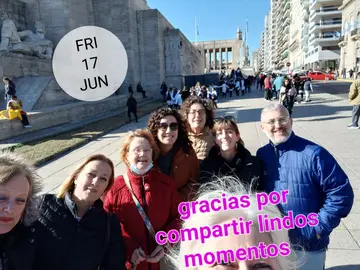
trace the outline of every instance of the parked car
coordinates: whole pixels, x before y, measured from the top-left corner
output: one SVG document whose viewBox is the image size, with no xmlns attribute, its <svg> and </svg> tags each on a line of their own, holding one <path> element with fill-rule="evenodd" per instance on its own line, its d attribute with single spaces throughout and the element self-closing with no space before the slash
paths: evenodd
<svg viewBox="0 0 360 270">
<path fill-rule="evenodd" d="M 297 75 L 301 77 L 299 78 L 303 81 L 309 79 L 307 78 L 313 79 L 309 76 L 305 74 L 307 73 L 301 72 L 303 73 L 297 73 Z"/>
<path fill-rule="evenodd" d="M 325 80 L 325 78 L 328 80 L 335 80 L 335 78 L 334 74 L 330 73 L 327 73 L 316 71 L 312 72 L 309 72 L 308 75 L 312 80 Z"/>
</svg>

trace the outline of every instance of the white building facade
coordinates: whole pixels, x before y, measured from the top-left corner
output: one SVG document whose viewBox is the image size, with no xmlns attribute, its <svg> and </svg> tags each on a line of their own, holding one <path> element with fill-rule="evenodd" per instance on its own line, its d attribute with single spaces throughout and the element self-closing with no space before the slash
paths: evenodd
<svg viewBox="0 0 360 270">
<path fill-rule="evenodd" d="M 309 21 L 309 33 L 308 50 L 305 56 L 304 63 L 305 69 L 320 70 L 326 70 L 330 69 L 333 70 L 338 69 L 340 60 L 340 49 L 338 45 L 341 36 L 342 18 L 342 11 L 338 9 L 342 5 L 342 0 L 310 0 L 309 7 L 310 12 Z"/>
<path fill-rule="evenodd" d="M 339 75 L 343 78 L 350 78 L 349 70 L 353 70 L 355 74 L 360 71 L 360 0 L 344 0 L 342 5 L 339 9 L 342 11 L 343 20 L 342 27 L 342 34 L 339 45 L 341 49 L 341 54 L 339 71 Z M 353 74 L 353 78 L 355 77 Z"/>
</svg>

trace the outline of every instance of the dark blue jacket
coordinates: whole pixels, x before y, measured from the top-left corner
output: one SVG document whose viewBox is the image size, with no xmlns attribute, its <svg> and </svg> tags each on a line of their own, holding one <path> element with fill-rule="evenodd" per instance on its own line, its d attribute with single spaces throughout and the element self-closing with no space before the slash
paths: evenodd
<svg viewBox="0 0 360 270">
<path fill-rule="evenodd" d="M 341 219 L 347 216 L 351 210 L 354 198 L 354 194 L 348 178 L 345 173 L 330 153 L 320 146 L 314 143 L 299 137 L 293 133 L 287 141 L 277 146 L 270 143 L 259 149 L 256 155 L 264 162 L 264 183 L 266 192 L 288 190 L 287 203 L 279 205 L 280 210 L 287 215 L 290 210 L 294 211 L 294 216 L 301 214 L 318 213 L 319 224 L 315 227 L 307 226 L 301 229 L 297 228 L 288 232 L 292 243 L 301 245 L 307 251 L 313 251 L 325 249 L 329 243 L 329 236 L 333 229 L 339 225 Z M 321 236 L 319 240 L 317 234 Z"/>
</svg>

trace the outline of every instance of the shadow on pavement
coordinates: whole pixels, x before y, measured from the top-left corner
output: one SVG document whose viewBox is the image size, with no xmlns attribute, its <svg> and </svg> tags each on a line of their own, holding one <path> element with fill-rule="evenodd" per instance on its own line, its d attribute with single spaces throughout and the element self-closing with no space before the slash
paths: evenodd
<svg viewBox="0 0 360 270">
<path fill-rule="evenodd" d="M 331 115 L 335 115 L 340 112 L 344 111 L 348 111 L 350 118 L 351 111 L 351 107 L 347 106 L 328 106 L 324 105 L 310 106 L 301 106 L 295 105 L 293 111 L 293 115 L 291 116 L 295 119 L 298 118 L 315 117 L 319 117 L 323 116 L 323 118 L 319 118 L 311 120 L 305 120 L 308 121 L 321 121 L 332 120 L 325 117 Z M 260 120 L 261 112 L 262 108 L 250 109 L 240 110 L 236 110 L 236 108 L 229 108 L 226 113 L 236 114 L 237 122 L 240 123 L 259 122 Z M 348 118 L 345 116 L 340 116 L 336 117 L 334 116 L 333 119 L 340 118 Z"/>
<path fill-rule="evenodd" d="M 296 122 L 311 122 L 322 121 L 326 121 L 340 119 L 345 118 L 349 119 L 349 117 L 347 116 L 335 116 L 333 117 L 328 117 L 318 118 L 312 119 L 300 120 L 296 120 Z"/>
<path fill-rule="evenodd" d="M 345 265 L 343 266 L 338 266 L 327 268 L 325 269 L 328 270 L 360 270 L 360 265 Z"/>
</svg>

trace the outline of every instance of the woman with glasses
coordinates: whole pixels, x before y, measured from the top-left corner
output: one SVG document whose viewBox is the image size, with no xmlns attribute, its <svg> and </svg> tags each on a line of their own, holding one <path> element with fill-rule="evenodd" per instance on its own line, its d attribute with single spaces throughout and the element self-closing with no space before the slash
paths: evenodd
<svg viewBox="0 0 360 270">
<path fill-rule="evenodd" d="M 214 138 L 211 132 L 213 125 L 214 117 L 214 113 L 211 106 L 207 100 L 199 97 L 191 97 L 184 102 L 181 108 L 180 113 L 186 122 L 186 126 L 189 138 L 196 153 L 197 157 L 200 161 L 204 160 L 207 157 L 210 150 L 215 144 Z"/>
<path fill-rule="evenodd" d="M 153 166 L 153 160 L 158 156 L 158 148 L 150 132 L 138 129 L 128 135 L 121 149 L 121 160 L 126 164 L 127 170 L 123 175 L 117 177 L 113 186 L 105 198 L 104 206 L 107 211 L 114 214 L 119 218 L 122 232 L 125 244 L 126 264 L 126 269 L 149 270 L 160 270 L 160 261 L 165 254 L 164 247 L 157 244 L 154 238 L 156 232 L 161 231 L 168 231 L 174 229 L 178 229 L 180 225 L 178 218 L 178 207 L 180 200 L 175 186 L 172 179 Z"/>
<path fill-rule="evenodd" d="M 198 182 L 199 176 L 199 163 L 195 152 L 188 137 L 184 124 L 179 113 L 176 111 L 166 108 L 162 108 L 152 113 L 148 123 L 148 127 L 156 143 L 160 150 L 160 154 L 155 162 L 162 172 L 172 178 L 183 201 L 187 201 L 191 200 L 191 194 L 195 184 Z"/>
<path fill-rule="evenodd" d="M 237 178 L 252 191 L 261 191 L 263 188 L 263 171 L 260 160 L 253 156 L 251 154 L 244 146 L 242 139 L 234 117 L 230 116 L 226 116 L 215 119 L 215 123 L 213 129 L 216 135 L 216 145 L 211 149 L 208 157 L 201 163 L 200 174 L 200 183 L 206 183 L 223 176 L 233 176 Z"/>
</svg>

